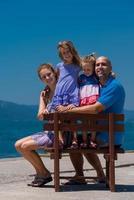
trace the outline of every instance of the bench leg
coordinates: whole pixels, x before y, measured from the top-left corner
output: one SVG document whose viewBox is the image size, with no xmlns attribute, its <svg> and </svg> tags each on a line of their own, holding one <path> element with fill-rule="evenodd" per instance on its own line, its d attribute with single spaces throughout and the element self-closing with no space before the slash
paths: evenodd
<svg viewBox="0 0 134 200">
<path fill-rule="evenodd" d="M 106 160 L 106 187 L 109 188 L 109 162 L 110 161 Z"/>
<path fill-rule="evenodd" d="M 59 155 L 56 155 L 55 153 L 54 164 L 54 178 L 55 192 L 59 192 L 60 190 L 60 181 L 59 174 L 60 176 L 59 171 Z"/>
<path fill-rule="evenodd" d="M 106 187 L 109 188 L 109 155 L 105 154 L 104 155 L 105 163 L 106 169 L 105 174 L 106 172 Z"/>
<path fill-rule="evenodd" d="M 115 163 L 114 158 L 110 158 L 109 169 L 109 182 L 110 190 L 111 192 L 115 192 Z"/>
</svg>

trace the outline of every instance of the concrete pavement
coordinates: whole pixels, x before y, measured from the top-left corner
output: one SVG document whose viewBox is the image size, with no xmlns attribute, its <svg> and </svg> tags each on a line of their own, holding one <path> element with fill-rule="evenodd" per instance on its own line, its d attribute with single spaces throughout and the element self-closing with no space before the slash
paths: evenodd
<svg viewBox="0 0 134 200">
<path fill-rule="evenodd" d="M 126 153 L 120 155 L 116 164 L 116 184 L 117 192 L 113 193 L 106 189 L 104 184 L 96 184 L 93 182 L 89 182 L 89 184 L 85 186 L 65 186 L 62 188 L 62 192 L 55 193 L 53 186 L 53 182 L 48 184 L 43 188 L 38 188 L 28 187 L 27 185 L 33 178 L 34 170 L 30 164 L 22 158 L 4 159 L 0 159 L 0 200 L 41 200 L 45 199 L 50 200 L 87 200 L 85 199 L 92 200 L 130 200 L 134 199 L 134 153 Z M 70 176 L 74 174 L 74 170 L 68 157 L 64 157 L 61 161 L 61 170 L 63 175 L 69 174 Z M 84 172 L 86 176 L 92 176 L 96 175 L 94 169 L 88 164 L 85 159 L 84 166 L 85 170 Z M 43 157 L 43 160 L 47 167 L 53 172 L 53 160 L 51 160 L 47 157 Z M 104 163 L 102 156 L 100 156 L 102 163 Z M 65 180 L 61 180 L 61 182 L 65 182 Z"/>
</svg>

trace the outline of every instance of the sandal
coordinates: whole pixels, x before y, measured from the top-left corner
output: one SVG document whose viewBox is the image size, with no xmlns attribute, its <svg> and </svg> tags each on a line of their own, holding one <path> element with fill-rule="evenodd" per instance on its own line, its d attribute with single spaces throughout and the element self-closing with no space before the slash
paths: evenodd
<svg viewBox="0 0 134 200">
<path fill-rule="evenodd" d="M 34 180 L 35 181 L 33 181 L 29 184 L 28 185 L 28 186 L 37 187 L 41 187 L 48 183 L 52 181 L 52 177 L 51 176 L 46 178 L 47 177 L 42 177 L 36 176 Z"/>
<path fill-rule="evenodd" d="M 32 182 L 27 184 L 27 186 L 31 186 L 36 183 L 37 179 L 38 179 L 38 175 L 36 173 L 34 180 Z"/>
</svg>

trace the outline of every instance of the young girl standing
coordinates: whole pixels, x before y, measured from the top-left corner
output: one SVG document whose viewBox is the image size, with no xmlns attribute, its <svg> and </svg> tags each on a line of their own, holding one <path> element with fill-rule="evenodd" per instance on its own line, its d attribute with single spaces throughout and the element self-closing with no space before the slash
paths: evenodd
<svg viewBox="0 0 134 200">
<path fill-rule="evenodd" d="M 61 57 L 62 62 L 57 65 L 57 68 L 59 76 L 58 81 L 56 86 L 52 104 L 53 109 L 54 109 L 61 112 L 68 110 L 76 106 L 79 106 L 79 94 L 78 79 L 78 75 L 81 69 L 80 64 L 81 63 L 80 58 L 72 42 L 70 41 L 63 41 L 58 44 L 58 48 L 60 59 Z M 64 143 L 62 137 L 60 133 L 60 137 L 61 143 Z"/>
</svg>

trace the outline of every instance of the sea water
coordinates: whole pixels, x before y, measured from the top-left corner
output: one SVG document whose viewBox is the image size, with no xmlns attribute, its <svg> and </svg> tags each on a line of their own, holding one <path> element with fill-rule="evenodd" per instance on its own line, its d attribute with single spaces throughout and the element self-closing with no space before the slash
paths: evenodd
<svg viewBox="0 0 134 200">
<path fill-rule="evenodd" d="M 17 157 L 21 155 L 15 150 L 14 145 L 15 141 L 19 139 L 40 131 L 43 130 L 43 123 L 37 120 L 20 120 L 22 121 L 16 120 L 1 120 L 0 123 L 0 158 L 4 158 Z M 123 146 L 126 150 L 134 150 L 134 121 L 126 121 L 125 124 L 125 134 L 124 132 L 125 138 Z"/>
<path fill-rule="evenodd" d="M 16 157 L 20 156 L 19 152 L 18 154 L 14 146 L 15 141 L 22 138 L 30 135 L 39 131 L 43 130 L 43 125 L 40 121 L 36 120 L 25 120 L 21 121 L 17 120 L 1 120 L 0 123 L 0 158 L 15 157 Z"/>
</svg>

